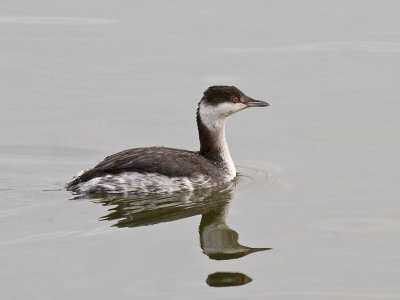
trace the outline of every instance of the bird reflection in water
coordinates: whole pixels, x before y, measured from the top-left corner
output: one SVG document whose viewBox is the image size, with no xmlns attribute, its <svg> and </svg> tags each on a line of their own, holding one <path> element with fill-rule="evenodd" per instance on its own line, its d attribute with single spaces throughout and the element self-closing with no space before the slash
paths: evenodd
<svg viewBox="0 0 400 300">
<path fill-rule="evenodd" d="M 210 259 L 217 260 L 223 260 L 236 259 L 258 251 L 270 250 L 272 248 L 253 248 L 241 245 L 238 241 L 239 234 L 230 228 L 226 223 L 230 203 L 234 196 L 234 191 L 236 187 L 236 181 L 217 187 L 207 189 L 183 192 L 152 194 L 140 194 L 97 197 L 94 201 L 100 203 L 105 206 L 113 206 L 109 210 L 109 214 L 101 218 L 101 220 L 117 221 L 112 226 L 119 227 L 135 227 L 144 226 L 173 221 L 201 214 L 202 216 L 199 228 L 200 241 L 200 245 L 203 251 Z M 218 272 L 209 275 L 206 281 L 208 285 L 216 287 L 233 286 L 247 284 L 253 280 L 242 273 Z"/>
</svg>

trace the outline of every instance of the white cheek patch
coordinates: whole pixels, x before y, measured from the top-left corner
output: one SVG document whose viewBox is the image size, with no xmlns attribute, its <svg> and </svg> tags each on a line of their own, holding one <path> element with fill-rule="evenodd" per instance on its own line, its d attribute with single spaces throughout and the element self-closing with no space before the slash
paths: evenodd
<svg viewBox="0 0 400 300">
<path fill-rule="evenodd" d="M 223 102 L 215 106 L 209 105 L 202 103 L 200 105 L 200 116 L 205 126 L 211 129 L 211 128 L 220 127 L 217 125 L 222 125 L 225 121 L 226 117 L 243 109 L 247 107 L 244 103 Z"/>
<path fill-rule="evenodd" d="M 246 108 L 246 105 L 242 103 L 227 102 L 223 102 L 213 107 L 213 109 L 217 115 L 218 114 L 221 117 L 226 117 L 243 109 Z"/>
<path fill-rule="evenodd" d="M 232 114 L 242 110 L 247 107 L 246 105 L 240 102 L 238 103 L 228 102 L 224 102 L 217 106 L 217 109 L 221 111 L 221 112 L 226 111 L 227 111 L 227 115 L 225 116 L 228 116 Z"/>
</svg>

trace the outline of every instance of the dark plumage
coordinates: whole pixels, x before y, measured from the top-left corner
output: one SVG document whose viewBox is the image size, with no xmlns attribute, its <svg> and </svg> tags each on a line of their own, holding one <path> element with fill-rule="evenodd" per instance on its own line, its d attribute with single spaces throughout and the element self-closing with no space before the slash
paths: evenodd
<svg viewBox="0 0 400 300">
<path fill-rule="evenodd" d="M 169 178 L 182 178 L 182 182 L 178 183 L 178 187 L 188 188 L 208 187 L 232 180 L 236 176 L 236 171 L 229 153 L 224 134 L 225 120 L 228 115 L 251 106 L 267 106 L 267 103 L 250 98 L 234 86 L 213 86 L 206 90 L 197 110 L 197 120 L 201 150 L 197 152 L 165 147 L 151 147 L 130 149 L 109 156 L 93 168 L 88 170 L 68 183 L 66 187 L 71 190 L 79 189 L 79 185 L 95 178 L 102 178 L 108 175 L 117 175 L 123 173 L 132 172 L 142 174 L 154 174 L 163 175 Z M 88 191 L 105 191 L 109 188 L 113 191 L 126 190 L 126 187 L 111 186 L 119 184 L 119 180 L 113 178 L 101 183 L 99 189 L 89 187 Z M 139 182 L 140 187 L 129 187 L 133 190 L 163 191 L 154 186 L 156 180 L 152 178 L 146 182 Z M 132 184 L 130 180 L 125 180 L 122 184 Z M 148 184 L 148 188 L 142 186 Z M 136 177 L 128 177 L 131 179 Z"/>
<path fill-rule="evenodd" d="M 239 99 L 243 96 L 246 97 L 246 95 L 237 88 L 234 86 L 210 86 L 204 93 L 203 99 L 201 100 L 214 105 L 225 101 L 230 102 L 233 97 L 238 97 Z"/>
<path fill-rule="evenodd" d="M 93 168 L 86 171 L 81 175 L 69 183 L 66 188 L 71 188 L 79 183 L 87 181 L 93 178 L 111 174 L 116 174 L 124 172 L 155 173 L 172 177 L 193 177 L 200 174 L 211 176 L 221 177 L 223 172 L 220 163 L 211 161 L 203 156 L 198 152 L 188 151 L 173 148 L 161 147 L 147 147 L 143 148 L 137 148 L 125 150 L 109 156 Z"/>
</svg>

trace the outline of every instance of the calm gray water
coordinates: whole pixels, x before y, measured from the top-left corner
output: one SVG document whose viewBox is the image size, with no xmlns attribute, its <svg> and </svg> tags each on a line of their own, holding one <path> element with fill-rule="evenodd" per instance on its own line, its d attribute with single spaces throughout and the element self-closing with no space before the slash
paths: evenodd
<svg viewBox="0 0 400 300">
<path fill-rule="evenodd" d="M 71 1 L 1 1 L 0 9 L 0 299 L 400 299 L 400 167 L 400 100 L 400 5 L 398 1 L 213 1 L 196 3 L 185 1 Z M 214 84 L 236 85 L 250 96 L 271 102 L 272 107 L 243 111 L 231 117 L 227 125 L 228 144 L 241 176 L 234 185 L 206 192 L 148 197 L 77 199 L 62 187 L 80 170 L 92 166 L 108 155 L 127 148 L 155 145 L 192 149 L 199 148 L 194 113 L 203 90 Z"/>
</svg>

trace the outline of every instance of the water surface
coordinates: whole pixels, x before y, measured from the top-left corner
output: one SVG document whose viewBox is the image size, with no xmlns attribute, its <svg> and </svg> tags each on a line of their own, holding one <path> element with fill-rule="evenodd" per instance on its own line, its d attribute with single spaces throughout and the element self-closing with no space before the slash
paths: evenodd
<svg viewBox="0 0 400 300">
<path fill-rule="evenodd" d="M 2 299 L 304 299 L 400 299 L 400 279 L 399 128 L 400 22 L 398 16 L 400 6 L 397 1 L 254 1 L 224 1 L 194 4 L 186 1 L 113 3 L 101 1 L 33 2 L 3 1 L 0 5 L 0 254 L 0 295 Z M 199 148 L 194 113 L 204 89 L 213 84 L 233 84 L 250 96 L 271 102 L 272 107 L 242 111 L 228 120 L 227 136 L 232 156 L 241 174 L 235 184 L 198 193 L 145 197 L 77 199 L 62 187 L 78 171 L 92 166 L 108 155 L 127 148 L 157 145 L 193 150 Z"/>
</svg>

